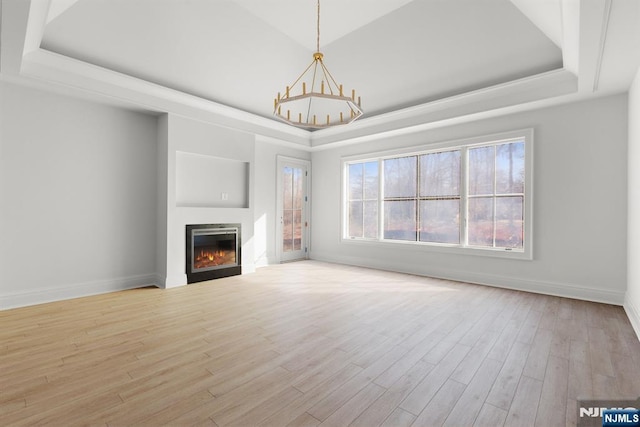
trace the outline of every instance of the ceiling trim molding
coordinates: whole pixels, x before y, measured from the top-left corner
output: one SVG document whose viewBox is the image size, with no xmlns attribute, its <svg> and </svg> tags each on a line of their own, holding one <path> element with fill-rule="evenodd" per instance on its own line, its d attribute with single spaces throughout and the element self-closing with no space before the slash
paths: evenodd
<svg viewBox="0 0 640 427">
<path fill-rule="evenodd" d="M 562 38 L 562 46 L 563 68 L 573 73 L 578 77 L 579 71 L 580 35 L 580 0 L 562 0 L 561 6 Z"/>
<path fill-rule="evenodd" d="M 593 85 L 593 92 L 597 92 L 600 79 L 600 75 L 602 67 L 602 63 L 603 59 L 607 36 L 611 13 L 612 1 L 610 0 L 605 0 L 604 10 L 603 15 L 603 21 L 601 29 L 600 39 L 600 43 L 598 47 L 598 55 L 595 66 L 596 68 Z"/>
<path fill-rule="evenodd" d="M 10 0 L 0 0 L 2 3 L 2 13 L 0 26 L 2 49 L 0 49 L 0 73 L 10 75 L 19 75 L 25 46 L 25 41 L 27 37 L 30 7 L 30 1 Z"/>
<path fill-rule="evenodd" d="M 162 86 L 42 49 L 40 47 L 50 8 L 50 0 L 1 0 L 3 4 L 2 29 L 2 73 L 28 79 L 24 81 L 27 85 L 30 78 L 76 89 L 99 96 L 145 108 L 153 112 L 171 112 L 182 115 L 190 115 L 198 119 L 228 126 L 240 126 L 250 131 L 294 143 L 307 148 L 310 144 L 310 132 L 250 113 Z"/>
<path fill-rule="evenodd" d="M 562 42 L 563 68 L 412 107 L 363 119 L 346 126 L 310 132 L 287 125 L 281 122 L 244 111 L 42 49 L 40 45 L 52 6 L 51 0 L 1 0 L 2 4 L 2 49 L 0 53 L 0 71 L 4 76 L 24 83 L 41 86 L 49 84 L 88 95 L 91 99 L 108 100 L 137 109 L 159 113 L 172 113 L 210 123 L 251 132 L 271 142 L 276 141 L 305 150 L 314 151 L 356 141 L 375 139 L 379 135 L 396 135 L 440 125 L 468 120 L 498 111 L 503 114 L 546 100 L 559 100 L 576 93 L 592 94 L 597 90 L 611 11 L 611 1 L 561 0 Z M 70 5 L 74 0 L 64 0 Z"/>
<path fill-rule="evenodd" d="M 593 93 L 597 85 L 597 81 L 601 67 L 602 55 L 607 34 L 608 24 L 608 18 L 611 4 L 610 0 L 592 1 L 586 1 L 582 0 L 579 6 L 579 37 L 578 68 L 579 90 Z"/>
<path fill-rule="evenodd" d="M 78 89 L 103 97 L 145 108 L 153 112 L 170 112 L 182 115 L 195 115 L 198 119 L 228 126 L 241 126 L 247 130 L 299 144 L 303 146 L 309 146 L 309 132 L 279 122 L 179 91 L 65 56 L 42 49 L 39 49 L 24 56 L 21 69 L 22 76 Z"/>
<path fill-rule="evenodd" d="M 43 38 L 49 12 L 51 4 L 51 0 L 43 0 L 35 1 L 31 0 L 30 5 L 23 54 L 23 56 L 39 49 Z"/>
<path fill-rule="evenodd" d="M 559 69 L 497 85 L 415 106 L 369 118 L 365 118 L 351 124 L 345 129 L 333 128 L 313 132 L 311 136 L 311 146 L 315 148 L 349 139 L 359 138 L 371 134 L 377 134 L 445 120 L 491 110 L 513 106 L 547 98 L 557 97 L 577 92 L 577 80 L 575 75 L 563 69 Z"/>
</svg>

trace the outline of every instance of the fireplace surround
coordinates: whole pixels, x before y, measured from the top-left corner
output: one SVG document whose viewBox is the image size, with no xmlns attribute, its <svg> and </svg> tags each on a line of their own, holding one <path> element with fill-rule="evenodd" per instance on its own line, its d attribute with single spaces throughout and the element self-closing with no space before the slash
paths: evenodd
<svg viewBox="0 0 640 427">
<path fill-rule="evenodd" d="M 193 283 L 241 274 L 241 225 L 236 223 L 228 223 L 226 224 L 202 224 L 186 225 L 186 265 L 187 283 Z"/>
</svg>

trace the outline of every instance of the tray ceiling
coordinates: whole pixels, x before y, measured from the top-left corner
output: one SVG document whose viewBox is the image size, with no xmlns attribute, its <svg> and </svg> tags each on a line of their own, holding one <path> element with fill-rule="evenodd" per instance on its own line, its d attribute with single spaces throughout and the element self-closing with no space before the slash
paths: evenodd
<svg viewBox="0 0 640 427">
<path fill-rule="evenodd" d="M 43 49 L 264 117 L 272 118 L 273 97 L 300 74 L 311 61 L 315 46 L 316 0 L 52 0 L 41 44 Z M 362 97 L 363 108 L 368 117 L 562 68 L 562 49 L 552 39 L 557 25 L 545 33 L 512 0 L 321 0 L 321 50 L 334 77 L 348 89 L 355 88 Z"/>
</svg>

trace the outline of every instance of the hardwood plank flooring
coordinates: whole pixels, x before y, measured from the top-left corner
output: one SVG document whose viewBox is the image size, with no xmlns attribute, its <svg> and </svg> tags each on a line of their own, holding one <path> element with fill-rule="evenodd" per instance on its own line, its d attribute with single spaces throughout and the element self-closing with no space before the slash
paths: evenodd
<svg viewBox="0 0 640 427">
<path fill-rule="evenodd" d="M 149 426 L 169 425 L 246 426 L 561 426 L 577 424 L 577 400 L 590 398 L 635 399 L 640 395 L 640 344 L 621 307 L 395 273 L 310 261 L 261 268 L 255 273 L 165 290 L 145 288 L 0 312 L 0 426 L 56 425 Z"/>
</svg>

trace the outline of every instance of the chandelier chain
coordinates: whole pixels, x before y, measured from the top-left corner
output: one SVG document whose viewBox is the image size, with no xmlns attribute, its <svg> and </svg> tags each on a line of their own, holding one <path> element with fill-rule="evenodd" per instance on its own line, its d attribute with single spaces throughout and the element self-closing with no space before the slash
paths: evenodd
<svg viewBox="0 0 640 427">
<path fill-rule="evenodd" d="M 287 86 L 283 97 L 279 91 L 274 101 L 274 116 L 290 125 L 311 130 L 324 128 L 351 123 L 363 115 L 360 102 L 360 97 L 356 97 L 355 89 L 351 89 L 351 96 L 345 96 L 343 92 L 343 86 L 336 81 L 323 62 L 323 55 L 320 51 L 320 0 L 317 0 L 317 24 L 316 51 L 313 55 L 313 60 L 291 86 Z M 294 89 L 302 80 L 301 89 Z M 306 86 L 310 83 L 310 87 Z"/>
</svg>

